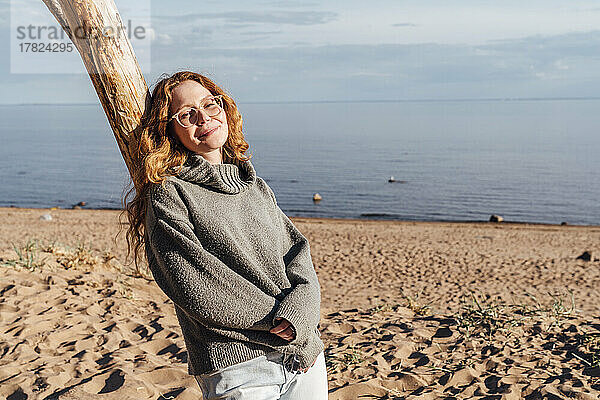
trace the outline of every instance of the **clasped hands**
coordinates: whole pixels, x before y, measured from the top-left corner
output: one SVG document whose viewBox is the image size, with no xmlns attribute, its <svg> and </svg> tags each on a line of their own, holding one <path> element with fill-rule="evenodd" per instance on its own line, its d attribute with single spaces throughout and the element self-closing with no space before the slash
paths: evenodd
<svg viewBox="0 0 600 400">
<path fill-rule="evenodd" d="M 276 318 L 275 320 L 276 326 L 270 329 L 270 332 L 284 339 L 284 340 L 291 341 L 295 339 L 296 335 L 294 328 L 290 322 L 283 318 Z M 308 368 L 301 369 L 302 372 L 307 372 L 310 367 L 306 367 Z M 314 361 L 311 366 L 314 365 Z"/>
</svg>

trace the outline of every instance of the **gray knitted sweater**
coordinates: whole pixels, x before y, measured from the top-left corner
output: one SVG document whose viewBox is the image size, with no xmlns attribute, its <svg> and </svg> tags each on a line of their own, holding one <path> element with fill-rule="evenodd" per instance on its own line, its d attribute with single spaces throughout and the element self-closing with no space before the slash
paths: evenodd
<svg viewBox="0 0 600 400">
<path fill-rule="evenodd" d="M 193 154 L 180 169 L 161 184 L 154 184 L 148 192 L 149 203 L 146 215 L 147 239 L 145 249 L 150 269 L 157 284 L 173 302 L 188 352 L 188 372 L 193 375 L 214 371 L 276 350 L 286 354 L 296 354 L 301 369 L 310 366 L 324 347 L 318 328 L 320 317 L 320 286 L 312 262 L 308 242 L 278 206 L 273 192 L 263 179 L 257 176 L 250 161 L 233 164 L 211 164 L 198 154 Z M 297 335 L 291 343 L 269 332 L 278 317 L 288 319 Z"/>
</svg>

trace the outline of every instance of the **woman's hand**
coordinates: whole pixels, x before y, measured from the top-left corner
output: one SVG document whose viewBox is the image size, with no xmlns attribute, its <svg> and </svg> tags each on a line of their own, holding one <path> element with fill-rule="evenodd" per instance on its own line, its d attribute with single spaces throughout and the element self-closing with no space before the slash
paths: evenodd
<svg viewBox="0 0 600 400">
<path fill-rule="evenodd" d="M 293 327 L 290 322 L 282 318 L 278 318 L 274 321 L 279 323 L 274 328 L 270 329 L 270 332 L 273 333 L 282 338 L 289 341 L 293 340 L 295 337 L 295 332 Z M 313 366 L 316 361 L 309 367 L 299 370 L 304 373 L 305 373 Z"/>
<path fill-rule="evenodd" d="M 269 330 L 270 332 L 286 340 L 291 341 L 295 339 L 296 333 L 291 323 L 283 318 L 278 318 L 274 321 L 279 324 Z"/>
</svg>

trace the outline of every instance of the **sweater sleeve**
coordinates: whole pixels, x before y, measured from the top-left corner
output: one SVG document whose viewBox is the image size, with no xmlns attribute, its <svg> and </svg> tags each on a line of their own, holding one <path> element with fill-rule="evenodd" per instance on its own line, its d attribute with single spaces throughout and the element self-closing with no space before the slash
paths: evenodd
<svg viewBox="0 0 600 400">
<path fill-rule="evenodd" d="M 157 284 L 174 303 L 191 317 L 206 326 L 242 329 L 269 330 L 272 326 L 273 315 L 280 303 L 277 299 L 265 293 L 231 269 L 219 259 L 204 249 L 194 231 L 193 226 L 185 214 L 187 208 L 172 186 L 168 189 L 160 189 L 160 195 L 150 199 L 147 214 L 147 226 L 150 240 L 146 243 L 151 270 Z"/>
<path fill-rule="evenodd" d="M 319 323 L 320 319 L 320 305 L 321 301 L 320 286 L 312 261 L 309 243 L 305 236 L 299 231 L 277 204 L 274 193 L 265 182 L 265 186 L 270 194 L 283 228 L 283 239 L 286 252 L 283 257 L 286 267 L 286 273 L 292 286 L 290 291 L 282 300 L 273 318 L 273 325 L 276 318 L 283 318 L 289 321 L 296 331 L 296 337 L 291 343 L 301 343 L 306 340 Z"/>
</svg>

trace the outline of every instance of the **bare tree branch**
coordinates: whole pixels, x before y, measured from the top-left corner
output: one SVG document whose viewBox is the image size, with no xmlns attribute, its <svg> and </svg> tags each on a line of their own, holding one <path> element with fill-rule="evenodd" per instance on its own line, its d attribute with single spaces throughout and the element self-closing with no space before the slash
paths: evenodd
<svg viewBox="0 0 600 400">
<path fill-rule="evenodd" d="M 136 136 L 139 132 L 141 119 L 150 98 L 147 85 L 142 74 L 131 44 L 128 39 L 120 16 L 113 0 L 42 0 L 68 35 L 80 54 L 109 122 L 120 150 L 132 177 L 136 163 Z M 103 34 L 107 26 L 120 34 L 112 36 Z"/>
</svg>

